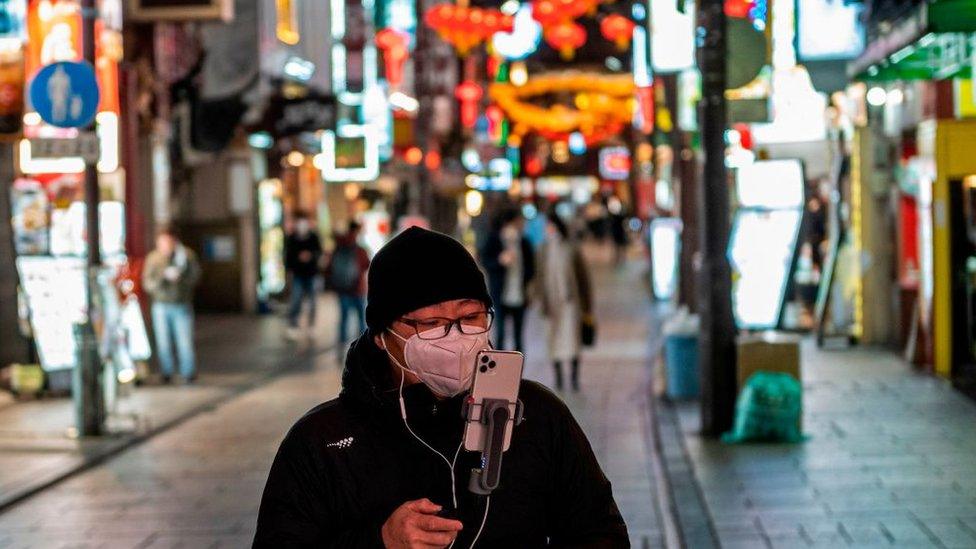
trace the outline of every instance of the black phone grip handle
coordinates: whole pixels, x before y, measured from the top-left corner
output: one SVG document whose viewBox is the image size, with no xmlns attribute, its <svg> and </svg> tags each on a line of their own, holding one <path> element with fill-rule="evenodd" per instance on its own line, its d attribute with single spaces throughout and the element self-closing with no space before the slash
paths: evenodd
<svg viewBox="0 0 976 549">
<path fill-rule="evenodd" d="M 491 419 L 489 423 L 491 427 L 487 434 L 486 451 L 491 458 L 486 465 L 483 480 L 483 487 L 489 490 L 494 490 L 499 486 L 505 435 L 510 415 L 508 402 L 501 402 L 493 406 L 489 413 Z"/>
<path fill-rule="evenodd" d="M 472 470 L 469 488 L 471 492 L 481 495 L 488 495 L 499 486 L 500 480 L 502 459 L 504 448 L 506 430 L 511 417 L 509 408 L 510 403 L 504 400 L 496 399 L 487 399 L 483 402 L 480 417 L 480 423 L 487 425 L 481 459 L 481 468 Z"/>
</svg>

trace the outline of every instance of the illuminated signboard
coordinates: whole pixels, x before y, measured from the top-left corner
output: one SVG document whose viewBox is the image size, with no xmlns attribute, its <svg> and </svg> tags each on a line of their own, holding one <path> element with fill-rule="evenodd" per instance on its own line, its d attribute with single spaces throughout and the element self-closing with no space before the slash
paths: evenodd
<svg viewBox="0 0 976 549">
<path fill-rule="evenodd" d="M 745 329 L 772 329 L 778 327 L 795 256 L 804 203 L 804 181 L 801 163 L 796 160 L 772 160 L 755 163 L 736 169 L 736 189 L 739 207 L 734 216 L 728 255 L 734 271 L 733 281 L 733 310 L 738 327 Z"/>
<path fill-rule="evenodd" d="M 333 182 L 358 181 L 373 181 L 379 176 L 379 140 L 374 129 L 365 125 L 342 125 L 336 131 L 324 130 L 322 136 L 322 152 L 315 159 L 316 168 L 321 169 L 323 180 Z"/>
<path fill-rule="evenodd" d="M 672 218 L 659 218 L 652 221 L 650 225 L 649 233 L 652 255 L 651 270 L 652 288 L 655 298 L 659 300 L 670 300 L 675 296 L 677 289 L 681 239 L 682 223 L 680 219 Z"/>
<path fill-rule="evenodd" d="M 513 173 L 511 161 L 506 158 L 493 158 L 487 162 L 487 174 L 469 174 L 466 178 L 466 184 L 473 189 L 484 191 L 506 191 L 511 188 L 513 181 Z"/>
<path fill-rule="evenodd" d="M 630 152 L 625 146 L 615 146 L 602 148 L 599 153 L 599 172 L 602 179 L 617 181 L 626 180 L 630 177 L 631 163 Z"/>
<path fill-rule="evenodd" d="M 865 46 L 865 35 L 863 26 L 860 21 L 863 4 L 855 4 L 837 0 L 798 0 L 796 17 L 797 55 L 801 60 L 835 60 L 852 59 L 861 53 Z"/>
<path fill-rule="evenodd" d="M 694 19 L 694 9 L 690 6 L 691 2 L 685 1 L 685 13 L 678 11 L 675 0 L 652 0 L 651 14 L 653 19 L 652 45 L 654 70 L 660 72 L 677 72 L 691 68 L 695 66 Z"/>
</svg>

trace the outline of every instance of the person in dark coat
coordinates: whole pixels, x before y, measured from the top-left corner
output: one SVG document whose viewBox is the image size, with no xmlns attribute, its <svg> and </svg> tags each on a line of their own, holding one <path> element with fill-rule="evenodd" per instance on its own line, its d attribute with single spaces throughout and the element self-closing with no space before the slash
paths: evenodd
<svg viewBox="0 0 976 549">
<path fill-rule="evenodd" d="M 337 239 L 336 246 L 330 255 L 324 271 L 327 288 L 336 292 L 339 302 L 338 349 L 344 350 L 348 341 L 348 320 L 352 315 L 357 319 L 358 334 L 366 330 L 365 321 L 366 274 L 369 268 L 370 261 L 368 253 L 358 242 L 361 226 L 357 221 L 351 221 L 345 234 Z"/>
<path fill-rule="evenodd" d="M 524 317 L 528 302 L 529 286 L 535 275 L 535 252 L 529 241 L 523 234 L 523 218 L 518 210 L 506 210 L 499 218 L 494 229 L 488 236 L 480 256 L 488 277 L 490 294 L 497 307 L 497 317 L 494 322 L 496 329 L 496 337 L 495 344 L 501 349 L 506 349 L 507 319 L 512 318 L 514 350 L 523 351 Z"/>
<path fill-rule="evenodd" d="M 300 338 L 299 319 L 304 303 L 308 305 L 308 327 L 310 332 L 313 327 L 316 313 L 316 303 L 315 280 L 319 272 L 319 264 L 322 254 L 321 242 L 313 227 L 310 217 L 306 214 L 300 212 L 295 222 L 294 230 L 286 237 L 284 266 L 291 277 L 291 297 L 288 315 L 289 330 L 287 335 L 291 340 Z"/>
<path fill-rule="evenodd" d="M 467 490 L 470 470 L 479 466 L 480 454 L 463 450 L 461 405 L 470 386 L 476 353 L 488 347 L 487 334 L 491 326 L 491 301 L 482 274 L 468 251 L 452 237 L 413 227 L 390 241 L 374 258 L 368 275 L 367 332 L 352 345 L 346 360 L 340 396 L 308 411 L 288 432 L 274 460 L 262 498 L 253 546 L 257 548 L 282 547 L 472 547 L 527 548 L 552 546 L 606 548 L 629 547 L 628 533 L 606 478 L 583 431 L 557 396 L 536 382 L 522 381 L 520 390 L 525 420 L 514 428 L 511 443 L 502 463 L 500 487 L 487 497 L 477 496 Z"/>
</svg>

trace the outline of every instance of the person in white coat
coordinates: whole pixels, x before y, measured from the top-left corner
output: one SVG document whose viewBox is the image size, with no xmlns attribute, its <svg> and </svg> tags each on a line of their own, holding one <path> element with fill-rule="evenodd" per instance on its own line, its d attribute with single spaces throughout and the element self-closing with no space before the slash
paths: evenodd
<svg viewBox="0 0 976 549">
<path fill-rule="evenodd" d="M 563 364 L 570 363 L 571 386 L 574 391 L 579 391 L 579 357 L 582 345 L 581 331 L 584 324 L 592 324 L 592 294 L 589 275 L 582 255 L 570 237 L 567 226 L 554 212 L 548 218 L 545 241 L 539 254 L 537 278 L 543 313 L 549 320 L 548 346 L 550 358 L 554 364 L 556 389 L 562 390 L 564 386 Z"/>
</svg>

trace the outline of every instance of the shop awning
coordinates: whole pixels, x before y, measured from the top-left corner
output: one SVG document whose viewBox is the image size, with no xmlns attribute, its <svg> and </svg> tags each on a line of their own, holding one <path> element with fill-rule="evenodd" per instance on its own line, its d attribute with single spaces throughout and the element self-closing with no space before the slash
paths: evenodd
<svg viewBox="0 0 976 549">
<path fill-rule="evenodd" d="M 893 80 L 924 80 L 972 77 L 973 57 L 976 52 L 976 0 L 938 0 L 930 3 L 923 3 L 904 17 L 891 24 L 891 29 L 872 41 L 861 55 L 848 66 L 848 73 L 854 80 L 888 81 Z"/>
</svg>

